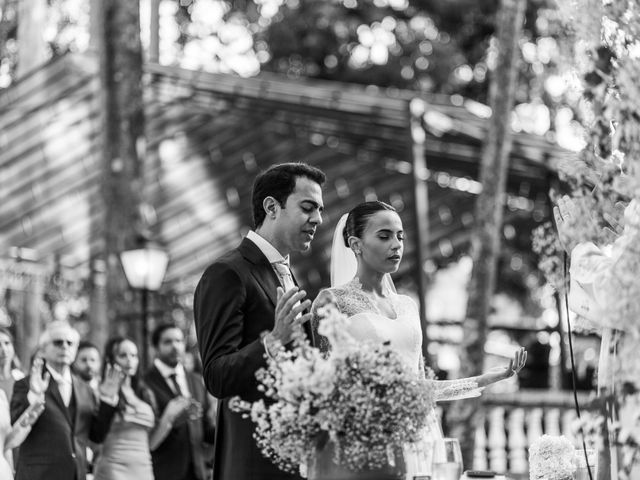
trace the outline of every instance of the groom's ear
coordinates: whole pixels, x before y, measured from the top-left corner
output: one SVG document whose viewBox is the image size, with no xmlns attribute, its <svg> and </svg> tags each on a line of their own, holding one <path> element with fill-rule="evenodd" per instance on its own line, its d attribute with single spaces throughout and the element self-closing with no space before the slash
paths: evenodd
<svg viewBox="0 0 640 480">
<path fill-rule="evenodd" d="M 275 198 L 271 196 L 267 196 L 263 201 L 263 207 L 265 211 L 266 216 L 270 218 L 275 218 L 277 211 L 279 207 L 279 202 Z"/>
</svg>

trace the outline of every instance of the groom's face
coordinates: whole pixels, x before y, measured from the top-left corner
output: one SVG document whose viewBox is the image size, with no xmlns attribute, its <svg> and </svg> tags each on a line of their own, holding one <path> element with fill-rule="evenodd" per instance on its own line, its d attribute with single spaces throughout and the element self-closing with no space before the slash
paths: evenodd
<svg viewBox="0 0 640 480">
<path fill-rule="evenodd" d="M 279 243 L 286 252 L 280 252 L 286 254 L 295 251 L 303 251 L 308 249 L 316 231 L 317 226 L 322 223 L 322 214 L 324 207 L 322 199 L 321 185 L 306 177 L 298 177 L 294 191 L 288 197 L 283 208 L 279 208 L 276 220 L 276 233 L 278 237 Z"/>
</svg>

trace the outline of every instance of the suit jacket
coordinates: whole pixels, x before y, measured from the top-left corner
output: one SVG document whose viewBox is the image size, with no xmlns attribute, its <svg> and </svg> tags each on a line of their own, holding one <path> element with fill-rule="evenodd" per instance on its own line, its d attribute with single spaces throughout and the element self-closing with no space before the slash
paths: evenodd
<svg viewBox="0 0 640 480">
<path fill-rule="evenodd" d="M 203 406 L 203 418 L 193 420 L 187 419 L 183 422 L 177 422 L 166 438 L 152 453 L 152 460 L 155 480 L 179 480 L 185 477 L 192 464 L 197 480 L 208 480 L 206 460 L 209 456 L 205 452 L 205 442 L 210 444 L 214 442 L 215 427 L 207 415 L 210 405 L 209 399 L 201 376 L 190 372 L 186 372 L 186 377 L 191 397 Z M 171 389 L 158 369 L 154 366 L 145 373 L 145 384 L 152 391 L 158 412 L 158 417 L 162 415 L 167 405 L 176 395 Z"/>
<path fill-rule="evenodd" d="M 241 414 L 229 410 L 228 401 L 235 395 L 252 402 L 263 396 L 257 389 L 256 370 L 266 366 L 265 353 L 260 334 L 273 329 L 277 295 L 276 290 L 280 283 L 270 263 L 257 246 L 250 240 L 244 239 L 238 247 L 220 258 L 206 269 L 196 289 L 194 299 L 194 312 L 199 348 L 202 359 L 205 384 L 210 392 L 219 399 L 217 427 L 214 450 L 214 480 L 230 480 L 243 479 L 262 480 L 297 479 L 301 477 L 284 473 L 262 455 L 253 437 L 254 427 L 250 419 L 244 419 Z M 313 336 L 309 324 L 304 324 L 305 331 L 313 343 Z"/>
<path fill-rule="evenodd" d="M 90 387 L 76 376 L 72 374 L 72 396 L 69 407 L 65 406 L 55 381 L 51 380 L 45 395 L 45 409 L 20 447 L 20 452 L 16 467 L 16 480 L 84 480 L 86 476 L 86 447 L 89 439 L 96 443 L 101 443 L 108 432 L 116 408 L 103 402 L 97 401 Z M 16 382 L 11 401 L 11 418 L 14 423 L 28 406 L 29 377 Z"/>
</svg>

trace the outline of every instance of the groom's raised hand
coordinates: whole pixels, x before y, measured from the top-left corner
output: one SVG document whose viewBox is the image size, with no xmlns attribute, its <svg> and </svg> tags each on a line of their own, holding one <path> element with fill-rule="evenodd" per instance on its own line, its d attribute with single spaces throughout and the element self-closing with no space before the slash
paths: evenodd
<svg viewBox="0 0 640 480">
<path fill-rule="evenodd" d="M 292 340 L 292 334 L 305 322 L 311 320 L 312 314 L 310 313 L 303 314 L 304 311 L 309 309 L 311 302 L 309 299 L 305 300 L 306 292 L 295 287 L 285 292 L 282 287 L 277 287 L 277 302 L 275 310 L 274 327 L 272 331 L 269 335 L 284 346 Z"/>
</svg>

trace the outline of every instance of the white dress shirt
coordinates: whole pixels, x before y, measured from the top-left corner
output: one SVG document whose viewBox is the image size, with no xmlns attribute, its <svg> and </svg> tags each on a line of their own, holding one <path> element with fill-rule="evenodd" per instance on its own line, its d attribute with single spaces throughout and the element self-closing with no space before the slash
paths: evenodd
<svg viewBox="0 0 640 480">
<path fill-rule="evenodd" d="M 50 373 L 51 379 L 57 383 L 58 389 L 63 401 L 65 406 L 68 407 L 69 406 L 72 395 L 73 384 L 72 383 L 71 371 L 69 368 L 65 369 L 62 374 L 53 369 L 47 367 L 48 372 Z"/>
<path fill-rule="evenodd" d="M 254 231 L 249 231 L 246 238 L 253 242 L 261 251 L 265 256 L 271 265 L 285 291 L 287 291 L 295 286 L 289 265 L 289 256 L 283 257 L 276 248 L 271 245 L 267 240 Z"/>
</svg>

